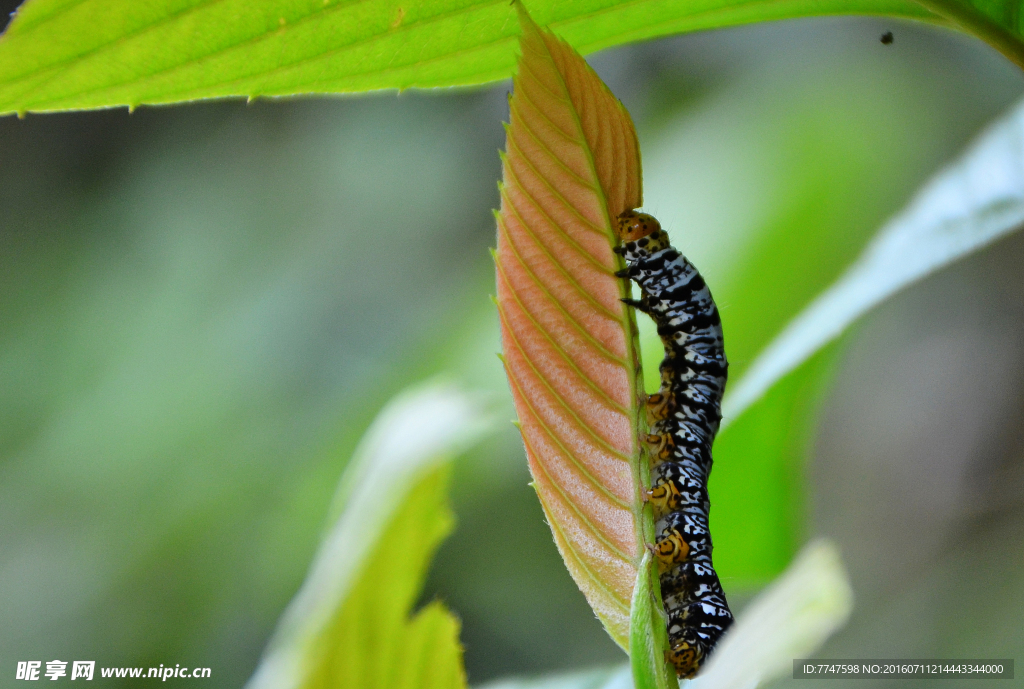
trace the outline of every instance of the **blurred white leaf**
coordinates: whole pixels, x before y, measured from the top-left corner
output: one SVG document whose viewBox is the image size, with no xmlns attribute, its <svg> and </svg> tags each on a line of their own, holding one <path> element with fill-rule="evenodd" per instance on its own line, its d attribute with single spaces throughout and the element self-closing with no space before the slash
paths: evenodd
<svg viewBox="0 0 1024 689">
<path fill-rule="evenodd" d="M 633 685 L 631 670 L 629 665 L 623 665 L 618 667 L 555 675 L 534 679 L 514 679 L 502 680 L 477 687 L 476 689 L 632 689 Z"/>
<path fill-rule="evenodd" d="M 902 212 L 889 221 L 846 273 L 788 324 L 785 330 L 766 347 L 723 402 L 724 423 L 734 420 L 759 399 L 772 385 L 842 333 L 856 319 L 887 298 L 912 283 L 1018 228 L 1024 221 L 1024 101 L 1015 106 L 1006 117 L 996 122 L 956 161 L 927 183 Z"/>
<path fill-rule="evenodd" d="M 736 624 L 725 636 L 703 673 L 688 685 L 689 689 L 752 689 L 791 670 L 793 658 L 809 657 L 826 639 L 846 622 L 852 609 L 853 600 L 852 591 L 837 548 L 831 542 L 820 540 L 808 544 L 784 573 L 749 605 L 738 618 Z"/>
<path fill-rule="evenodd" d="M 286 609 L 258 669 L 248 684 L 248 689 L 287 689 L 304 685 L 308 651 L 329 628 L 393 516 L 422 476 L 474 443 L 492 424 L 481 401 L 448 385 L 433 383 L 408 390 L 392 400 L 379 414 L 358 447 L 339 484 L 336 503 L 341 506 L 340 516 L 324 539 L 302 587 Z"/>
<path fill-rule="evenodd" d="M 739 616 L 735 625 L 725 636 L 706 668 L 697 679 L 680 681 L 680 686 L 689 689 L 752 689 L 789 671 L 794 658 L 809 657 L 827 639 L 846 622 L 852 610 L 853 600 L 852 590 L 837 548 L 830 541 L 818 540 L 808 544 L 784 573 L 758 596 Z M 630 665 L 620 667 L 527 680 L 505 680 L 485 685 L 477 689 L 629 689 L 633 686 Z"/>
</svg>

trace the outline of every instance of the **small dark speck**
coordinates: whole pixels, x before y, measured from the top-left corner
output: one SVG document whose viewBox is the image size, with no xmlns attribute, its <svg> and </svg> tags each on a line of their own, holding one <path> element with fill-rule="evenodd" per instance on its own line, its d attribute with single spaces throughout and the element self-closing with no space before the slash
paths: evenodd
<svg viewBox="0 0 1024 689">
<path fill-rule="evenodd" d="M 883 33 L 880 39 L 881 43 L 885 45 L 889 45 L 893 43 L 894 39 L 893 35 L 891 31 L 886 31 L 888 32 Z"/>
</svg>

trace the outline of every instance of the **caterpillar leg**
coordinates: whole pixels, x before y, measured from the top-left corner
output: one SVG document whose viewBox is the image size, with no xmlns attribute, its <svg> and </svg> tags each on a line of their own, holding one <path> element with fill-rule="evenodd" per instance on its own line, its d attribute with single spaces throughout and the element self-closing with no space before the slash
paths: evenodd
<svg viewBox="0 0 1024 689">
<path fill-rule="evenodd" d="M 654 554 L 658 560 L 660 573 L 669 570 L 677 564 L 684 561 L 689 553 L 690 548 L 679 531 L 672 529 L 654 544 Z"/>
<path fill-rule="evenodd" d="M 634 308 L 644 313 L 650 313 L 650 307 L 645 300 L 637 300 L 629 298 L 623 298 L 619 300 L 625 304 Z"/>
<path fill-rule="evenodd" d="M 659 391 L 659 392 L 649 396 L 646 405 L 646 409 L 648 424 L 652 425 L 658 421 L 666 419 L 672 411 L 674 407 L 674 398 L 671 392 L 665 392 Z"/>
<path fill-rule="evenodd" d="M 678 505 L 681 497 L 679 488 L 674 481 L 661 479 L 647 493 L 647 500 L 653 504 L 655 516 L 657 518 L 675 509 Z"/>
<path fill-rule="evenodd" d="M 675 445 L 673 437 L 670 433 L 664 433 L 660 434 L 651 434 L 647 435 L 646 440 L 651 453 L 652 459 L 656 464 L 668 460 L 672 455 L 672 449 Z"/>
</svg>

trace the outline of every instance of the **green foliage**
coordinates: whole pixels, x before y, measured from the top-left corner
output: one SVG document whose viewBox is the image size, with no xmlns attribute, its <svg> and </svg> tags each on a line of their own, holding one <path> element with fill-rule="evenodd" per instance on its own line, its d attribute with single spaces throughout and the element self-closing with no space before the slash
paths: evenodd
<svg viewBox="0 0 1024 689">
<path fill-rule="evenodd" d="M 804 518 L 802 508 L 803 460 L 809 453 L 818 405 L 830 376 L 835 349 L 827 345 L 866 312 L 911 283 L 1013 231 L 1024 221 L 1024 196 L 1013 177 L 992 176 L 992 171 L 1018 169 L 1024 162 L 1016 142 L 1024 128 L 1024 108 L 1018 107 L 983 135 L 968 151 L 930 181 L 904 210 L 883 227 L 850 268 L 800 312 L 762 352 L 736 384 L 723 410 L 727 421 L 738 419 L 721 438 L 717 456 L 727 458 L 724 471 L 712 476 L 712 485 L 722 493 L 717 520 L 731 542 L 730 551 L 767 567 L 763 570 L 746 569 L 727 555 L 721 559 L 747 576 L 769 575 L 789 561 L 786 550 L 796 548 Z M 793 265 L 786 271 L 786 251 L 769 254 L 792 287 L 810 272 Z M 761 518 L 750 521 L 751 505 L 758 505 Z M 824 246 L 812 249 L 818 257 L 824 254 Z"/>
<path fill-rule="evenodd" d="M 828 636 L 845 623 L 852 609 L 852 590 L 836 546 L 830 542 L 818 540 L 808 544 L 778 580 L 764 590 L 744 609 L 700 676 L 684 685 L 709 689 L 749 689 L 783 676 L 790 671 L 792 659 L 810 656 Z M 629 668 L 594 671 L 572 675 L 555 675 L 541 680 L 500 682 L 481 689 L 646 689 L 650 687 L 679 686 L 674 677 L 665 681 L 652 677 L 643 663 L 637 663 L 637 654 L 648 658 L 649 648 L 632 648 L 632 678 L 627 672 Z M 641 598 L 633 610 L 642 607 L 650 611 Z M 638 581 L 637 589 L 648 588 Z"/>
<path fill-rule="evenodd" d="M 773 386 L 766 396 L 750 408 L 721 434 L 715 445 L 715 468 L 708 483 L 713 505 L 711 521 L 716 544 L 716 563 L 728 586 L 734 589 L 750 588 L 769 580 L 783 570 L 807 535 L 805 462 L 810 450 L 819 410 L 833 370 L 836 348 L 832 347 L 822 352 L 798 370 Z"/>
<path fill-rule="evenodd" d="M 486 684 L 478 689 L 632 689 L 629 666 L 622 666 L 615 668 L 606 668 L 594 669 L 580 672 L 551 675 L 541 678 L 528 680 L 522 679 L 512 679 Z"/>
<path fill-rule="evenodd" d="M 309 651 L 311 660 L 307 679 L 300 685 L 305 689 L 332 689 L 336 687 L 360 687 L 368 689 L 453 689 L 465 686 L 458 622 L 439 602 L 432 602 L 409 618 L 409 611 L 415 603 L 435 550 L 454 527 L 454 517 L 447 503 L 450 467 L 442 466 L 429 472 L 415 483 L 386 528 L 354 586 L 331 623 Z"/>
<path fill-rule="evenodd" d="M 514 27 L 507 4 L 425 3 L 414 9 L 371 3 L 352 8 L 292 3 L 72 3 L 30 0 L 0 44 L 0 109 L 7 112 L 163 102 L 216 96 L 343 92 L 381 88 L 475 83 L 505 76 L 511 64 Z M 1019 199 L 1003 196 L 965 210 L 964 241 L 914 275 L 898 273 L 902 260 L 864 272 L 861 278 L 896 277 L 839 323 L 820 323 L 807 331 L 793 330 L 814 313 L 806 306 L 841 289 L 849 266 L 888 206 L 871 192 L 903 178 L 915 152 L 896 147 L 899 165 L 857 156 L 859 151 L 887 149 L 880 128 L 918 126 L 847 105 L 844 118 L 864 127 L 844 130 L 835 140 L 849 148 L 822 146 L 803 121 L 793 120 L 794 170 L 778 172 L 781 178 L 808 181 L 800 199 L 836 198 L 835 187 L 849 187 L 843 207 L 796 206 L 759 217 L 763 234 L 741 238 L 730 266 L 711 264 L 716 294 L 723 304 L 734 371 L 730 392 L 745 390 L 768 346 L 798 332 L 800 349 L 753 388 L 757 394 L 736 407 L 718 446 L 712 484 L 716 560 L 729 586 L 759 583 L 781 570 L 795 549 L 804 522 L 802 468 L 820 394 L 830 375 L 835 349 L 826 344 L 864 312 L 924 274 L 1019 226 Z M 534 3 L 529 8 L 584 51 L 664 33 L 805 14 L 809 3 L 681 3 L 613 5 Z M 415 562 L 387 607 L 372 584 L 389 575 L 386 540 L 377 542 L 364 574 L 318 648 L 336 650 L 354 628 L 385 630 L 402 644 L 403 659 L 451 657 L 456 624 L 436 603 L 428 605 L 407 624 L 406 617 L 433 544 L 412 551 Z M 926 19 L 925 6 L 989 40 L 1012 59 L 1018 49 L 1017 3 L 926 3 L 814 3 L 812 12 L 874 11 Z M 443 500 L 444 469 L 422 475 L 416 498 L 402 507 L 426 516 L 420 539 L 440 539 L 447 528 Z M 229 425 L 200 408 L 199 414 L 229 449 L 254 436 L 247 427 L 228 434 Z M 191 412 L 195 397 L 210 405 L 227 393 L 201 389 L 181 396 Z M 124 452 L 123 467 L 109 466 L 112 478 L 139 464 L 136 452 Z M 396 649 L 364 641 L 359 649 L 379 657 Z M 909 243 L 910 255 L 924 253 L 937 234 Z M 205 537 L 213 520 L 199 514 L 190 529 Z M 161 573 L 174 549 L 147 554 Z M 152 454 L 177 459 L 165 440 L 154 440 Z M 312 676 L 322 680 L 338 669 L 319 661 Z M 442 663 L 440 682 L 458 683 L 450 663 Z M 992 145 L 1013 153 L 1013 131 Z M 154 308 L 153 322 L 166 323 L 167 311 L 161 301 Z M 114 456 L 100 442 L 85 458 Z M 579 686 L 598 686 L 609 673 L 595 673 Z M 173 582 L 191 593 L 213 585 Z M 130 416 L 133 429 L 160 425 Z M 58 436 L 83 453 L 72 431 Z M 72 482 L 72 473 L 55 463 L 52 472 Z M 90 417 L 76 424 L 83 429 L 103 428 Z M 107 419 L 125 416 L 88 403 Z M 85 475 L 89 465 L 76 456 L 73 469 Z M 987 170 L 998 162 L 969 157 Z M 660 358 L 656 342 L 647 370 Z M 380 679 L 400 686 L 406 676 Z M 921 230 L 947 230 L 947 221 Z M 932 199 L 929 208 L 940 208 L 945 197 Z M 108 307 L 110 299 L 102 294 L 95 302 Z M 187 510 L 176 493 L 174 509 Z M 452 370 L 464 363 L 452 353 Z M 209 485 L 205 472 L 195 485 Z M 896 184 L 892 196 L 907 192 Z M 106 481 L 93 470 L 90 480 Z M 123 377 L 138 380 L 134 369 Z"/>
<path fill-rule="evenodd" d="M 162 103 L 232 96 L 257 97 L 477 84 L 509 76 L 513 65 L 517 23 L 507 0 L 473 3 L 462 0 L 438 0 L 410 3 L 376 0 L 352 5 L 332 0 L 275 0 L 266 2 L 179 0 L 140 3 L 129 0 L 28 0 L 0 42 L 0 112 L 44 111 Z M 1018 64 L 1024 64 L 1020 25 L 1016 21 L 1019 2 L 874 0 L 771 1 L 714 0 L 698 3 L 685 0 L 608 3 L 594 0 L 572 3 L 537 0 L 526 5 L 540 25 L 549 25 L 584 54 L 619 44 L 687 31 L 795 17 L 834 14 L 877 14 L 948 23 L 982 37 Z"/>
<path fill-rule="evenodd" d="M 635 689 L 667 689 L 676 685 L 673 667 L 666 662 L 664 650 L 668 648 L 667 632 L 661 606 L 661 599 L 657 568 L 650 552 L 646 550 L 637 569 L 637 577 L 631 601 L 629 651 L 633 681 Z"/>
<path fill-rule="evenodd" d="M 259 669 L 248 686 L 252 689 L 335 689 L 342 686 L 370 689 L 459 689 L 466 684 L 457 620 L 437 601 L 429 604 L 409 619 L 436 548 L 454 527 L 454 518 L 447 501 L 450 467 L 447 459 L 474 443 L 490 425 L 478 401 L 439 384 L 406 391 L 387 406 L 367 433 L 339 485 L 340 518 L 326 535 L 305 583 L 285 613 Z"/>
</svg>

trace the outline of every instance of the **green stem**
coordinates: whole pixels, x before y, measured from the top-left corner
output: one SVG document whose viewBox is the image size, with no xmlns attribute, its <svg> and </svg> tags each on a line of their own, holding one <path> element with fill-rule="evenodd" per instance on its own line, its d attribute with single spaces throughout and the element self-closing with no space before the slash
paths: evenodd
<svg viewBox="0 0 1024 689">
<path fill-rule="evenodd" d="M 971 6 L 957 0 L 917 0 L 918 4 L 948 21 L 965 32 L 981 39 L 996 49 L 1017 66 L 1024 71 L 1024 43 L 1018 35 L 994 21 L 982 12 Z"/>
</svg>

